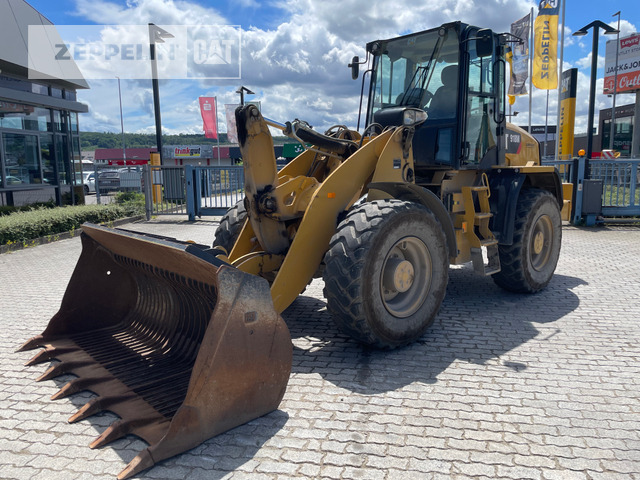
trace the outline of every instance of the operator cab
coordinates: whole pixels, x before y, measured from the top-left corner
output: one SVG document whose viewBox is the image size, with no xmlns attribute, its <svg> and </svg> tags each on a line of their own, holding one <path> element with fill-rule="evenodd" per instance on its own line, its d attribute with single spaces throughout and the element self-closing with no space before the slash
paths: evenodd
<svg viewBox="0 0 640 480">
<path fill-rule="evenodd" d="M 455 21 L 435 29 L 396 38 L 371 42 L 367 46 L 367 52 L 373 56 L 372 72 L 367 112 L 367 125 L 378 124 L 383 127 L 400 125 L 398 111 L 419 107 L 427 113 L 427 119 L 416 128 L 413 141 L 413 150 L 416 172 L 441 168 L 452 169 L 486 168 L 499 163 L 500 156 L 504 157 L 504 147 L 499 140 L 505 127 L 504 104 L 504 64 L 500 37 L 489 30 L 484 30 Z"/>
</svg>

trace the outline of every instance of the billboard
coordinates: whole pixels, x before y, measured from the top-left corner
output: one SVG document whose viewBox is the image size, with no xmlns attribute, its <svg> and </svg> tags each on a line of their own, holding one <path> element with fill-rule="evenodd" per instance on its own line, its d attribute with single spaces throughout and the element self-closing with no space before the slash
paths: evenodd
<svg viewBox="0 0 640 480">
<path fill-rule="evenodd" d="M 618 51 L 617 74 L 617 86 L 615 93 L 620 93 L 633 92 L 640 89 L 640 32 L 632 35 L 619 39 Z M 618 39 L 607 41 L 606 45 L 605 62 L 605 75 L 603 93 L 608 94 L 614 94 L 616 63 L 616 46 Z"/>
<path fill-rule="evenodd" d="M 558 146 L 558 158 L 562 160 L 571 158 L 573 154 L 574 142 L 574 134 L 577 86 L 577 78 L 578 68 L 572 68 L 562 73 L 560 101 L 560 126 Z"/>
</svg>

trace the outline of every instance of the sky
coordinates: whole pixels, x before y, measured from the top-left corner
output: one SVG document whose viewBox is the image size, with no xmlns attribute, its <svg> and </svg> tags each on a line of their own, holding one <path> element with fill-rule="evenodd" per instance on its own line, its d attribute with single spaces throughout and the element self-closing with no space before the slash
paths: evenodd
<svg viewBox="0 0 640 480">
<path fill-rule="evenodd" d="M 241 46 L 238 52 L 238 72 L 225 79 L 168 79 L 159 81 L 163 133 L 203 133 L 198 96 L 217 97 L 219 131 L 226 132 L 224 105 L 239 103 L 238 86 L 243 85 L 253 91 L 246 99 L 260 101 L 263 115 L 283 123 L 299 118 L 321 131 L 337 124 L 355 127 L 357 122 L 361 82 L 352 80 L 347 65 L 355 54 L 365 58 L 365 46 L 368 41 L 426 30 L 450 21 L 460 21 L 501 32 L 509 32 L 511 23 L 525 16 L 533 8 L 537 13 L 537 3 L 529 0 L 433 0 L 418 3 L 413 0 L 315 0 L 215 0 L 27 0 L 31 5 L 56 25 L 146 25 L 151 22 L 160 25 L 233 25 L 231 35 L 237 34 Z M 620 37 L 640 31 L 640 11 L 635 0 L 567 0 L 566 9 L 563 70 L 574 67 L 579 68 L 575 133 L 586 133 L 593 34 L 576 38 L 571 34 L 596 19 L 617 27 L 616 12 L 621 11 Z M 103 79 L 87 79 L 91 89 L 78 91 L 78 100 L 89 105 L 89 112 L 80 116 L 81 131 L 116 132 L 121 131 L 118 80 L 103 74 Z M 129 79 L 123 76 L 120 81 L 125 132 L 155 133 L 151 80 Z M 600 34 L 595 109 L 597 126 L 597 111 L 612 106 L 612 98 L 603 94 L 605 42 L 616 36 Z M 533 88 L 531 119 L 533 125 L 544 125 L 547 111 L 547 91 Z M 520 113 L 512 120 L 518 125 L 528 125 L 529 96 L 518 97 L 511 109 Z M 557 90 L 549 92 L 548 124 L 555 124 L 557 108 Z M 635 95 L 617 95 L 616 106 L 635 102 Z"/>
</svg>

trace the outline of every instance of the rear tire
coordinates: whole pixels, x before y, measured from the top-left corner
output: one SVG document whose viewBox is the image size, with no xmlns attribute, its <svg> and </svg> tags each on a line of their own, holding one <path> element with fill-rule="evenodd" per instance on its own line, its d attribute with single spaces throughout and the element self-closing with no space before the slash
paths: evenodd
<svg viewBox="0 0 640 480">
<path fill-rule="evenodd" d="M 492 276 L 497 285 L 506 290 L 519 293 L 534 293 L 541 290 L 547 286 L 555 271 L 560 253 L 562 232 L 562 223 L 559 205 L 554 196 L 549 192 L 538 189 L 530 189 L 522 191 L 518 200 L 512 245 L 499 245 L 499 252 L 501 267 L 501 271 Z"/>
<path fill-rule="evenodd" d="M 393 348 L 408 344 L 418 339 L 433 322 L 445 295 L 448 278 L 448 256 L 445 235 L 440 224 L 431 211 L 419 204 L 396 200 L 379 200 L 360 205 L 351 211 L 339 225 L 325 256 L 324 289 L 328 309 L 338 327 L 359 342 L 379 348 Z"/>
<path fill-rule="evenodd" d="M 244 200 L 241 200 L 228 210 L 221 220 L 219 225 L 215 233 L 215 237 L 212 247 L 223 247 L 229 254 L 240 234 L 248 215 L 244 205 Z"/>
</svg>

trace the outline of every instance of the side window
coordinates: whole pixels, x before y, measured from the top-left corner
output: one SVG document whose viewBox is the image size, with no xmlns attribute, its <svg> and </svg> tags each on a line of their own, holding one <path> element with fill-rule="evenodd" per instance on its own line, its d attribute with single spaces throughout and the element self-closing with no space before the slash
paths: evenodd
<svg viewBox="0 0 640 480">
<path fill-rule="evenodd" d="M 475 42 L 469 42 L 468 73 L 467 112 L 465 134 L 465 164 L 478 164 L 490 149 L 496 147 L 496 136 L 495 107 L 496 89 L 494 83 L 494 73 L 493 69 L 494 61 L 493 57 L 479 57 L 475 50 Z"/>
</svg>

